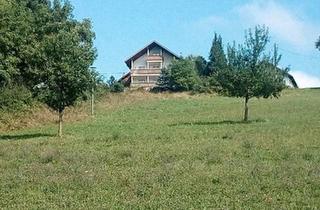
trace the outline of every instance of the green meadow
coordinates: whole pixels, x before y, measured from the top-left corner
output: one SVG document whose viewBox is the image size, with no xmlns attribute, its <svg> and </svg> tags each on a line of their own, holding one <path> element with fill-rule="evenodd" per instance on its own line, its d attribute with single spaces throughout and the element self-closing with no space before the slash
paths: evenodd
<svg viewBox="0 0 320 210">
<path fill-rule="evenodd" d="M 16 131 L 0 132 L 0 209 L 129 209 L 278 209 L 320 209 L 320 89 L 306 89 L 304 90 L 285 90 L 279 99 L 253 99 L 249 104 L 250 120 L 247 124 L 242 122 L 243 108 L 243 100 L 212 95 L 129 93 L 104 97 L 98 104 L 95 118 L 88 117 L 79 121 L 65 122 L 63 139 L 56 138 L 57 125 L 52 123 Z"/>
</svg>

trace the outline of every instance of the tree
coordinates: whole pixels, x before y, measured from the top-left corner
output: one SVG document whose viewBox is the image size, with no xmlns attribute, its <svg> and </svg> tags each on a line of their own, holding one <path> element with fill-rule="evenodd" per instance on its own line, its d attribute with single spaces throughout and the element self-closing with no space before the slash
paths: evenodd
<svg viewBox="0 0 320 210">
<path fill-rule="evenodd" d="M 44 63 L 46 70 L 42 75 L 42 80 L 44 96 L 42 99 L 51 108 L 59 113 L 59 136 L 62 137 L 62 124 L 64 111 L 66 107 L 74 105 L 78 98 L 82 96 L 90 87 L 90 83 L 92 80 L 92 76 L 89 68 L 92 64 L 96 56 L 96 52 L 93 46 L 94 33 L 91 30 L 91 24 L 89 20 L 85 20 L 81 22 L 72 19 L 72 6 L 67 2 L 62 6 L 59 1 L 53 1 L 53 17 L 51 25 L 53 32 L 49 34 L 44 38 L 43 47 L 43 52 L 48 61 Z"/>
<path fill-rule="evenodd" d="M 318 41 L 316 43 L 316 48 L 320 50 L 320 37 L 319 35 Z"/>
<path fill-rule="evenodd" d="M 0 0 L 0 62 L 0 68 L 2 72 L 6 72 L 8 82 L 26 86 L 31 90 L 35 85 L 39 84 L 40 80 L 39 74 L 45 70 L 45 66 L 43 64 L 46 58 L 42 52 L 42 43 L 45 36 L 49 31 L 50 33 L 52 13 L 49 0 Z"/>
<path fill-rule="evenodd" d="M 110 76 L 109 80 L 107 82 L 109 86 L 111 92 L 117 93 L 125 91 L 124 90 L 124 85 L 120 82 L 116 80 L 114 76 Z"/>
<path fill-rule="evenodd" d="M 193 61 L 189 59 L 184 59 L 182 58 L 178 60 L 173 60 L 173 62 L 167 67 L 169 68 L 162 69 L 162 72 L 158 80 L 157 84 L 158 88 L 163 89 L 161 90 L 182 91 L 189 91 L 193 89 L 195 85 L 199 83 L 200 79 L 196 72 L 195 65 Z"/>
<path fill-rule="evenodd" d="M 221 69 L 214 74 L 215 79 L 221 87 L 221 91 L 222 93 L 232 97 L 243 97 L 245 102 L 244 115 L 244 121 L 248 121 L 249 110 L 248 105 L 249 100 L 254 97 L 260 98 L 258 97 L 268 98 L 272 96 L 274 97 L 278 97 L 281 91 L 285 88 L 284 73 L 286 70 L 279 69 L 277 66 L 281 58 L 278 54 L 277 46 L 275 44 L 272 56 L 266 53 L 266 47 L 269 41 L 268 29 L 264 27 L 256 26 L 253 33 L 251 29 L 246 32 L 245 39 L 245 43 L 237 47 L 236 49 L 235 44 L 228 46 L 227 56 L 228 60 L 228 65 L 226 69 Z"/>
<path fill-rule="evenodd" d="M 201 56 L 195 56 L 191 55 L 186 57 L 187 60 L 192 60 L 190 61 L 194 62 L 195 67 L 196 71 L 199 76 L 204 76 L 206 73 L 207 62 L 205 58 Z"/>
<path fill-rule="evenodd" d="M 216 71 L 224 69 L 227 67 L 227 63 L 226 56 L 223 49 L 223 45 L 221 36 L 215 33 L 211 48 L 209 57 L 209 61 L 207 65 L 206 71 L 204 73 L 205 76 L 209 76 L 213 74 Z"/>
</svg>

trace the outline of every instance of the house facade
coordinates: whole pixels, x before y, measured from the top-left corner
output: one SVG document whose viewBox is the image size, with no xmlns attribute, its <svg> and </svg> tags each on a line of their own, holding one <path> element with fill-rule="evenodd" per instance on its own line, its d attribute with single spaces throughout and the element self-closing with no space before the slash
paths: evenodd
<svg viewBox="0 0 320 210">
<path fill-rule="evenodd" d="M 128 73 L 123 76 L 120 80 L 121 81 L 128 86 L 134 88 L 140 88 L 138 87 L 149 88 L 154 87 L 161 73 L 161 69 L 168 67 L 171 63 L 173 59 L 177 59 L 178 56 L 157 42 L 153 41 L 145 47 L 143 48 L 125 61 L 126 64 L 130 70 Z"/>
</svg>

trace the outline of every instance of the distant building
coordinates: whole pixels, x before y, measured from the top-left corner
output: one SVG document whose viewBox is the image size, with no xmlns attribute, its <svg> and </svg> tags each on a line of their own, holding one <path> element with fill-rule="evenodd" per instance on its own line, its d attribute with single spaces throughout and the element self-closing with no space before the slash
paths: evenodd
<svg viewBox="0 0 320 210">
<path fill-rule="evenodd" d="M 155 86 L 158 79 L 161 73 L 161 70 L 171 64 L 172 60 L 178 58 L 178 56 L 166 48 L 155 41 L 152 42 L 145 47 L 136 53 L 125 61 L 126 64 L 130 70 L 127 74 L 126 74 L 119 80 L 129 87 L 137 88 L 141 87 L 146 88 L 150 88 Z"/>
</svg>

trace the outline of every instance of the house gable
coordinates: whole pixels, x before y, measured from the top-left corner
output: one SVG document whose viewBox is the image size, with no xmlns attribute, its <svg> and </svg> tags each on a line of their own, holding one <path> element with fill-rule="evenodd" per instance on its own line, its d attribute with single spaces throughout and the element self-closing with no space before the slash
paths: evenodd
<svg viewBox="0 0 320 210">
<path fill-rule="evenodd" d="M 157 42 L 155 41 L 154 41 L 152 42 L 140 50 L 132 56 L 125 61 L 126 64 L 129 68 L 130 69 L 132 68 L 132 64 L 133 60 L 134 62 L 138 60 L 138 64 L 139 62 L 139 57 L 142 61 L 144 59 L 145 61 L 145 58 L 140 58 L 147 55 L 149 49 L 149 53 L 156 54 L 161 50 L 164 52 L 164 56 L 165 56 L 170 59 L 169 57 L 171 56 L 172 57 L 178 58 L 179 56 L 172 52 L 168 49 Z"/>
<path fill-rule="evenodd" d="M 155 86 L 159 77 L 160 77 L 162 69 L 167 67 L 171 64 L 173 59 L 179 59 L 179 57 L 165 47 L 155 41 L 153 41 L 125 61 L 126 65 L 130 68 L 130 72 L 122 77 L 120 81 L 130 87 L 137 87 L 150 88 Z"/>
</svg>

